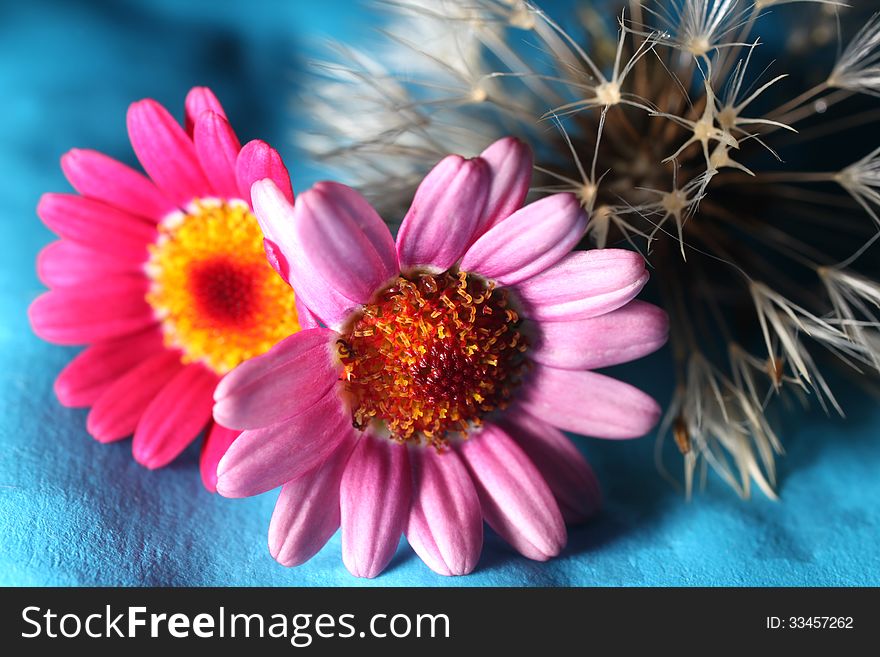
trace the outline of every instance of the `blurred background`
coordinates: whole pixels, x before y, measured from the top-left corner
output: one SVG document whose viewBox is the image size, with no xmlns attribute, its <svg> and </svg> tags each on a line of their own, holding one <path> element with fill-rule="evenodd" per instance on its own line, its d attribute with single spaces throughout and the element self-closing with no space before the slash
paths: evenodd
<svg viewBox="0 0 880 657">
<path fill-rule="evenodd" d="M 292 570 L 277 565 L 267 551 L 266 535 L 275 493 L 241 501 L 208 495 L 198 479 L 198 444 L 164 470 L 150 473 L 131 460 L 130 441 L 101 446 L 85 433 L 85 410 L 61 408 L 52 391 L 52 380 L 77 350 L 48 345 L 31 334 L 25 309 L 42 290 L 34 271 L 35 254 L 53 238 L 35 216 L 36 201 L 46 191 L 70 191 L 57 160 L 72 147 L 94 148 L 137 167 L 125 130 L 125 110 L 132 101 L 151 96 L 182 118 L 183 99 L 190 86 L 208 85 L 216 92 L 242 142 L 261 137 L 280 150 L 300 191 L 322 176 L 297 147 L 291 135 L 304 119 L 294 98 L 308 93 L 306 68 L 329 37 L 361 45 L 373 37 L 384 16 L 353 0 L 272 0 L 228 1 L 122 0 L 114 2 L 43 0 L 0 5 L 0 295 L 0 582 L 9 585 L 811 585 L 880 585 L 880 476 L 880 408 L 844 381 L 832 381 L 849 416 L 846 422 L 816 412 L 787 418 L 781 428 L 788 454 L 780 460 L 780 502 L 757 496 L 746 503 L 715 481 L 689 503 L 654 469 L 654 437 L 623 443 L 577 439 L 602 481 L 606 499 L 604 513 L 588 525 L 570 529 L 569 546 L 560 558 L 545 564 L 526 561 L 489 533 L 478 570 L 468 578 L 448 579 L 432 574 L 403 541 L 389 570 L 372 583 L 352 578 L 342 566 L 338 534 L 310 563 Z M 662 352 L 635 365 L 618 368 L 615 374 L 648 390 L 665 404 L 670 356 Z M 552 14 L 557 1 L 541 3 Z"/>
</svg>

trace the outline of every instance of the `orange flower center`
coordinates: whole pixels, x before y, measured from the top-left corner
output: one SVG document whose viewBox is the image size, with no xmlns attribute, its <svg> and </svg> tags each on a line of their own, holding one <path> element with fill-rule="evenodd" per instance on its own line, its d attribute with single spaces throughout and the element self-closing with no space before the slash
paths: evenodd
<svg viewBox="0 0 880 657">
<path fill-rule="evenodd" d="M 345 388 L 350 401 L 354 427 L 364 430 L 371 423 L 386 430 L 398 442 L 423 442 L 442 450 L 447 444 L 450 431 L 466 436 L 469 429 L 479 425 L 486 414 L 505 406 L 522 378 L 528 342 L 519 329 L 520 317 L 510 306 L 507 292 L 472 274 L 448 271 L 441 274 L 420 273 L 399 278 L 377 294 L 373 302 L 365 306 L 337 344 Z"/>
<path fill-rule="evenodd" d="M 219 374 L 224 374 L 242 362 L 265 352 L 280 340 L 299 330 L 293 291 L 276 273 L 267 262 L 263 247 L 263 237 L 256 219 L 244 202 L 202 199 L 195 202 L 190 213 L 169 216 L 159 225 L 159 238 L 149 247 L 150 256 L 145 269 L 152 283 L 147 298 L 161 322 L 166 345 L 181 350 L 184 362 L 202 362 Z"/>
</svg>

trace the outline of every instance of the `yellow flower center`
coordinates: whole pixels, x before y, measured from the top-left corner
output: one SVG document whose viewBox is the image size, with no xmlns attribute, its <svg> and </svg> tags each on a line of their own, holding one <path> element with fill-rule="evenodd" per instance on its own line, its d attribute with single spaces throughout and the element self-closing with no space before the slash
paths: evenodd
<svg viewBox="0 0 880 657">
<path fill-rule="evenodd" d="M 219 374 L 224 374 L 242 362 L 265 352 L 280 340 L 299 330 L 293 291 L 270 266 L 265 257 L 262 234 L 256 219 L 243 201 L 196 200 L 189 213 L 169 216 L 160 223 L 158 240 L 149 247 L 149 259 L 145 268 L 152 284 L 146 298 L 160 319 L 166 346 L 181 349 L 183 362 L 202 362 Z"/>
<path fill-rule="evenodd" d="M 437 274 L 421 273 L 397 279 L 365 306 L 336 345 L 343 368 L 343 381 L 351 406 L 354 427 L 363 429 L 372 423 L 400 442 L 422 442 L 440 449 L 448 444 L 448 432 L 466 434 L 471 427 L 479 426 L 483 417 L 497 408 L 504 408 L 524 373 L 527 340 L 519 330 L 520 318 L 510 306 L 507 292 L 472 274 L 460 271 Z"/>
</svg>

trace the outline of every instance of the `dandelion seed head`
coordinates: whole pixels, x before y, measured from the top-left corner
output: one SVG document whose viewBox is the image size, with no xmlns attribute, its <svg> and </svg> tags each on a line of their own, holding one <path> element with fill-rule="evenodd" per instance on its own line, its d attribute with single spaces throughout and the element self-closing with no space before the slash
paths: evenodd
<svg viewBox="0 0 880 657">
<path fill-rule="evenodd" d="M 409 0 L 397 2 L 388 45 L 369 54 L 345 52 L 342 62 L 322 69 L 326 81 L 306 103 L 319 125 L 301 141 L 391 216 L 402 216 L 423 173 L 446 152 L 472 156 L 500 136 L 509 133 L 531 144 L 536 156 L 532 195 L 572 192 L 589 213 L 588 242 L 597 247 L 631 248 L 647 255 L 671 323 L 671 342 L 676 361 L 675 393 L 659 433 L 675 442 L 687 491 L 712 471 L 745 498 L 755 486 L 772 498 L 781 440 L 767 418 L 767 409 L 790 396 L 842 415 L 843 411 L 827 381 L 821 351 L 857 372 L 880 371 L 879 284 L 860 265 L 880 244 L 880 148 L 836 172 L 802 170 L 785 159 L 800 150 L 824 154 L 840 140 L 863 135 L 872 115 L 859 116 L 848 100 L 857 94 L 880 96 L 880 14 L 832 0 L 646 0 L 643 5 L 617 0 L 587 4 L 558 21 L 534 3 L 521 0 Z M 768 9 L 785 20 L 785 39 L 765 39 Z M 837 37 L 840 17 L 840 55 L 832 62 L 820 47 Z M 808 90 L 800 86 L 805 78 L 825 81 Z M 816 11 L 780 5 L 810 3 Z"/>
</svg>

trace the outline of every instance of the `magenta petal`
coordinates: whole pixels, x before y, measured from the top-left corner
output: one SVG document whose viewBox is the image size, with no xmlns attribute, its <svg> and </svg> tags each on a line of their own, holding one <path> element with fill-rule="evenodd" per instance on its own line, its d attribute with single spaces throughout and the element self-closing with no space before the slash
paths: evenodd
<svg viewBox="0 0 880 657">
<path fill-rule="evenodd" d="M 223 199 L 247 199 L 240 193 L 235 172 L 235 165 L 241 147 L 237 137 L 226 119 L 212 111 L 205 111 L 198 117 L 194 132 L 194 145 L 201 167 L 208 179 L 214 192 Z"/>
<path fill-rule="evenodd" d="M 118 379 L 97 399 L 87 418 L 87 431 L 98 441 L 104 443 L 122 439 L 133 433 L 144 411 L 159 392 L 184 367 L 180 361 L 180 354 L 170 351 L 164 351 L 145 360 Z"/>
<path fill-rule="evenodd" d="M 192 137 L 198 119 L 204 111 L 210 111 L 225 119 L 227 118 L 224 109 L 215 95 L 208 87 L 200 86 L 202 87 L 193 87 L 188 93 L 185 100 L 185 128 L 187 133 Z"/>
<path fill-rule="evenodd" d="M 536 343 L 529 352 L 529 357 L 542 364 L 563 369 L 596 369 L 624 363 L 640 358 L 657 350 L 665 344 L 668 336 L 668 318 L 665 312 L 657 306 L 634 299 L 626 306 L 597 317 L 569 321 L 539 322 L 536 329 Z"/>
<path fill-rule="evenodd" d="M 639 253 L 618 249 L 602 249 L 572 253 L 544 272 L 519 283 L 516 287 L 517 295 L 527 308 L 526 316 L 531 319 L 553 321 L 582 319 L 605 314 L 623 306 L 634 298 L 645 285 L 649 277 L 643 258 Z"/>
<path fill-rule="evenodd" d="M 491 172 L 490 190 L 484 213 L 482 228 L 476 232 L 478 236 L 494 225 L 510 216 L 522 206 L 529 189 L 532 173 L 532 151 L 524 142 L 512 137 L 506 137 L 496 141 L 480 154 L 480 158 L 488 164 Z"/>
<path fill-rule="evenodd" d="M 236 162 L 236 177 L 240 197 L 248 201 L 253 206 L 251 191 L 253 184 L 258 181 L 266 179 L 272 180 L 276 187 L 280 189 L 285 199 L 292 204 L 294 200 L 293 191 L 288 171 L 277 151 L 262 140 L 252 140 L 241 149 Z"/>
<path fill-rule="evenodd" d="M 148 254 L 147 245 L 157 238 L 156 227 L 147 221 L 98 201 L 75 195 L 49 193 L 42 196 L 37 208 L 37 213 L 48 228 L 59 235 L 76 243 L 136 264 L 145 262 Z"/>
<path fill-rule="evenodd" d="M 183 129 L 159 103 L 150 98 L 131 104 L 127 117 L 129 137 L 137 157 L 148 174 L 165 195 L 184 209 L 194 198 L 211 196 L 211 188 L 200 167 L 193 143 Z"/>
<path fill-rule="evenodd" d="M 326 395 L 339 379 L 339 365 L 334 362 L 333 351 L 338 334 L 327 329 L 317 328 L 299 332 L 281 341 L 267 352 L 241 364 L 222 379 L 215 391 L 214 419 L 222 425 L 238 429 L 255 429 L 275 424 L 304 411 Z"/>
<path fill-rule="evenodd" d="M 299 196 L 294 207 L 293 225 L 302 258 L 313 276 L 321 278 L 326 286 L 356 303 L 366 303 L 376 290 L 399 272 L 393 239 L 386 225 L 366 200 L 354 190 L 342 184 L 330 182 L 321 182 Z"/>
<path fill-rule="evenodd" d="M 157 395 L 149 404 L 136 427 L 132 447 L 135 460 L 150 469 L 164 467 L 180 454 L 201 432 L 210 419 L 213 391 L 218 379 L 217 375 L 200 363 L 194 363 L 184 367 Z"/>
<path fill-rule="evenodd" d="M 259 181 L 253 185 L 252 192 L 255 213 L 267 242 L 277 248 L 289 268 L 289 280 L 296 292 L 297 298 L 309 308 L 323 323 L 331 328 L 338 328 L 353 310 L 355 303 L 325 283 L 321 278 L 314 275 L 306 247 L 300 242 L 296 228 L 296 221 L 301 216 L 273 181 L 268 179 Z"/>
<path fill-rule="evenodd" d="M 164 350 L 161 333 L 154 329 L 149 330 L 114 340 L 110 340 L 91 345 L 79 354 L 64 368 L 55 381 L 54 390 L 61 404 L 71 407 L 86 407 L 91 405 L 118 379 L 147 358 Z"/>
<path fill-rule="evenodd" d="M 550 488 L 558 504 L 564 520 L 568 523 L 581 522 L 595 515 L 601 505 L 601 492 L 595 474 L 584 457 L 571 441 L 559 430 L 519 409 L 517 412 L 509 411 L 499 423 L 523 450 L 531 462 L 535 465 Z"/>
<path fill-rule="evenodd" d="M 429 266 L 441 271 L 449 268 L 460 259 L 475 233 L 480 227 L 489 192 L 490 174 L 489 166 L 480 158 L 468 160 L 456 155 L 450 155 L 437 164 L 418 187 L 411 205 L 398 231 L 397 248 L 401 269 L 423 266 Z"/>
<path fill-rule="evenodd" d="M 512 285 L 536 275 L 555 264 L 568 253 L 580 240 L 586 229 L 587 217 L 573 194 L 555 194 L 525 206 L 487 231 L 466 252 L 461 263 L 461 270 L 478 273 L 506 285 Z"/>
<path fill-rule="evenodd" d="M 469 574 L 476 566 L 481 552 L 483 536 L 483 523 L 479 499 L 469 474 L 456 453 L 450 449 L 441 454 L 430 448 L 417 447 L 410 450 L 409 456 L 412 472 L 412 503 L 405 531 L 408 541 L 415 551 L 432 570 L 444 576 Z"/>
<path fill-rule="evenodd" d="M 69 182 L 81 195 L 107 204 L 125 212 L 156 221 L 177 209 L 174 203 L 162 194 L 156 186 L 147 177 L 112 158 L 94 150 L 72 149 L 61 158 L 62 169 Z"/>
<path fill-rule="evenodd" d="M 340 500 L 343 561 L 349 572 L 358 577 L 373 578 L 380 574 L 389 563 L 396 550 L 407 519 L 411 496 L 411 476 L 406 447 L 366 434 L 356 445 L 346 466 L 341 482 L 341 496 Z"/>
<path fill-rule="evenodd" d="M 33 330 L 40 338 L 56 344 L 72 345 L 87 344 L 120 337 L 143 330 L 156 324 L 153 313 L 145 299 L 148 285 L 144 277 L 117 276 L 74 288 L 59 288 L 40 295 L 29 307 L 28 312 Z"/>
<path fill-rule="evenodd" d="M 40 281 L 50 288 L 59 287 L 69 287 L 119 274 L 139 274 L 142 270 L 142 264 L 133 260 L 118 257 L 112 254 L 96 250 L 68 240 L 59 240 L 49 244 L 40 251 L 37 258 L 37 273 Z"/>
<path fill-rule="evenodd" d="M 217 492 L 226 497 L 247 497 L 265 492 L 302 476 L 325 461 L 341 442 L 352 434 L 351 416 L 334 390 L 321 400 L 298 415 L 266 428 L 244 431 L 232 445 L 218 465 Z"/>
<path fill-rule="evenodd" d="M 346 442 L 339 446 L 324 463 L 298 479 L 283 486 L 273 513 L 269 529 L 269 547 L 271 555 L 282 565 L 290 567 L 299 565 L 309 560 L 321 549 L 340 526 L 340 489 L 342 476 L 356 438 L 352 435 Z"/>
<path fill-rule="evenodd" d="M 660 416 L 660 407 L 650 396 L 629 384 L 595 372 L 566 370 L 543 366 L 535 366 L 524 388 L 520 402 L 527 411 L 542 420 L 561 429 L 593 437 L 614 439 L 633 438 L 645 435 L 653 428 Z"/>
<path fill-rule="evenodd" d="M 562 515 L 550 489 L 538 470 L 525 454 L 503 430 L 496 426 L 487 423 L 480 433 L 461 444 L 460 450 L 471 475 L 480 500 L 482 513 L 488 524 L 505 540 L 519 552 L 530 559 L 544 561 L 559 554 L 566 544 L 567 536 Z"/>
<path fill-rule="evenodd" d="M 217 467 L 220 460 L 234 441 L 241 433 L 237 430 L 229 429 L 213 422 L 203 442 L 199 463 L 201 479 L 206 489 L 212 493 L 216 492 L 217 474 Z"/>
</svg>

